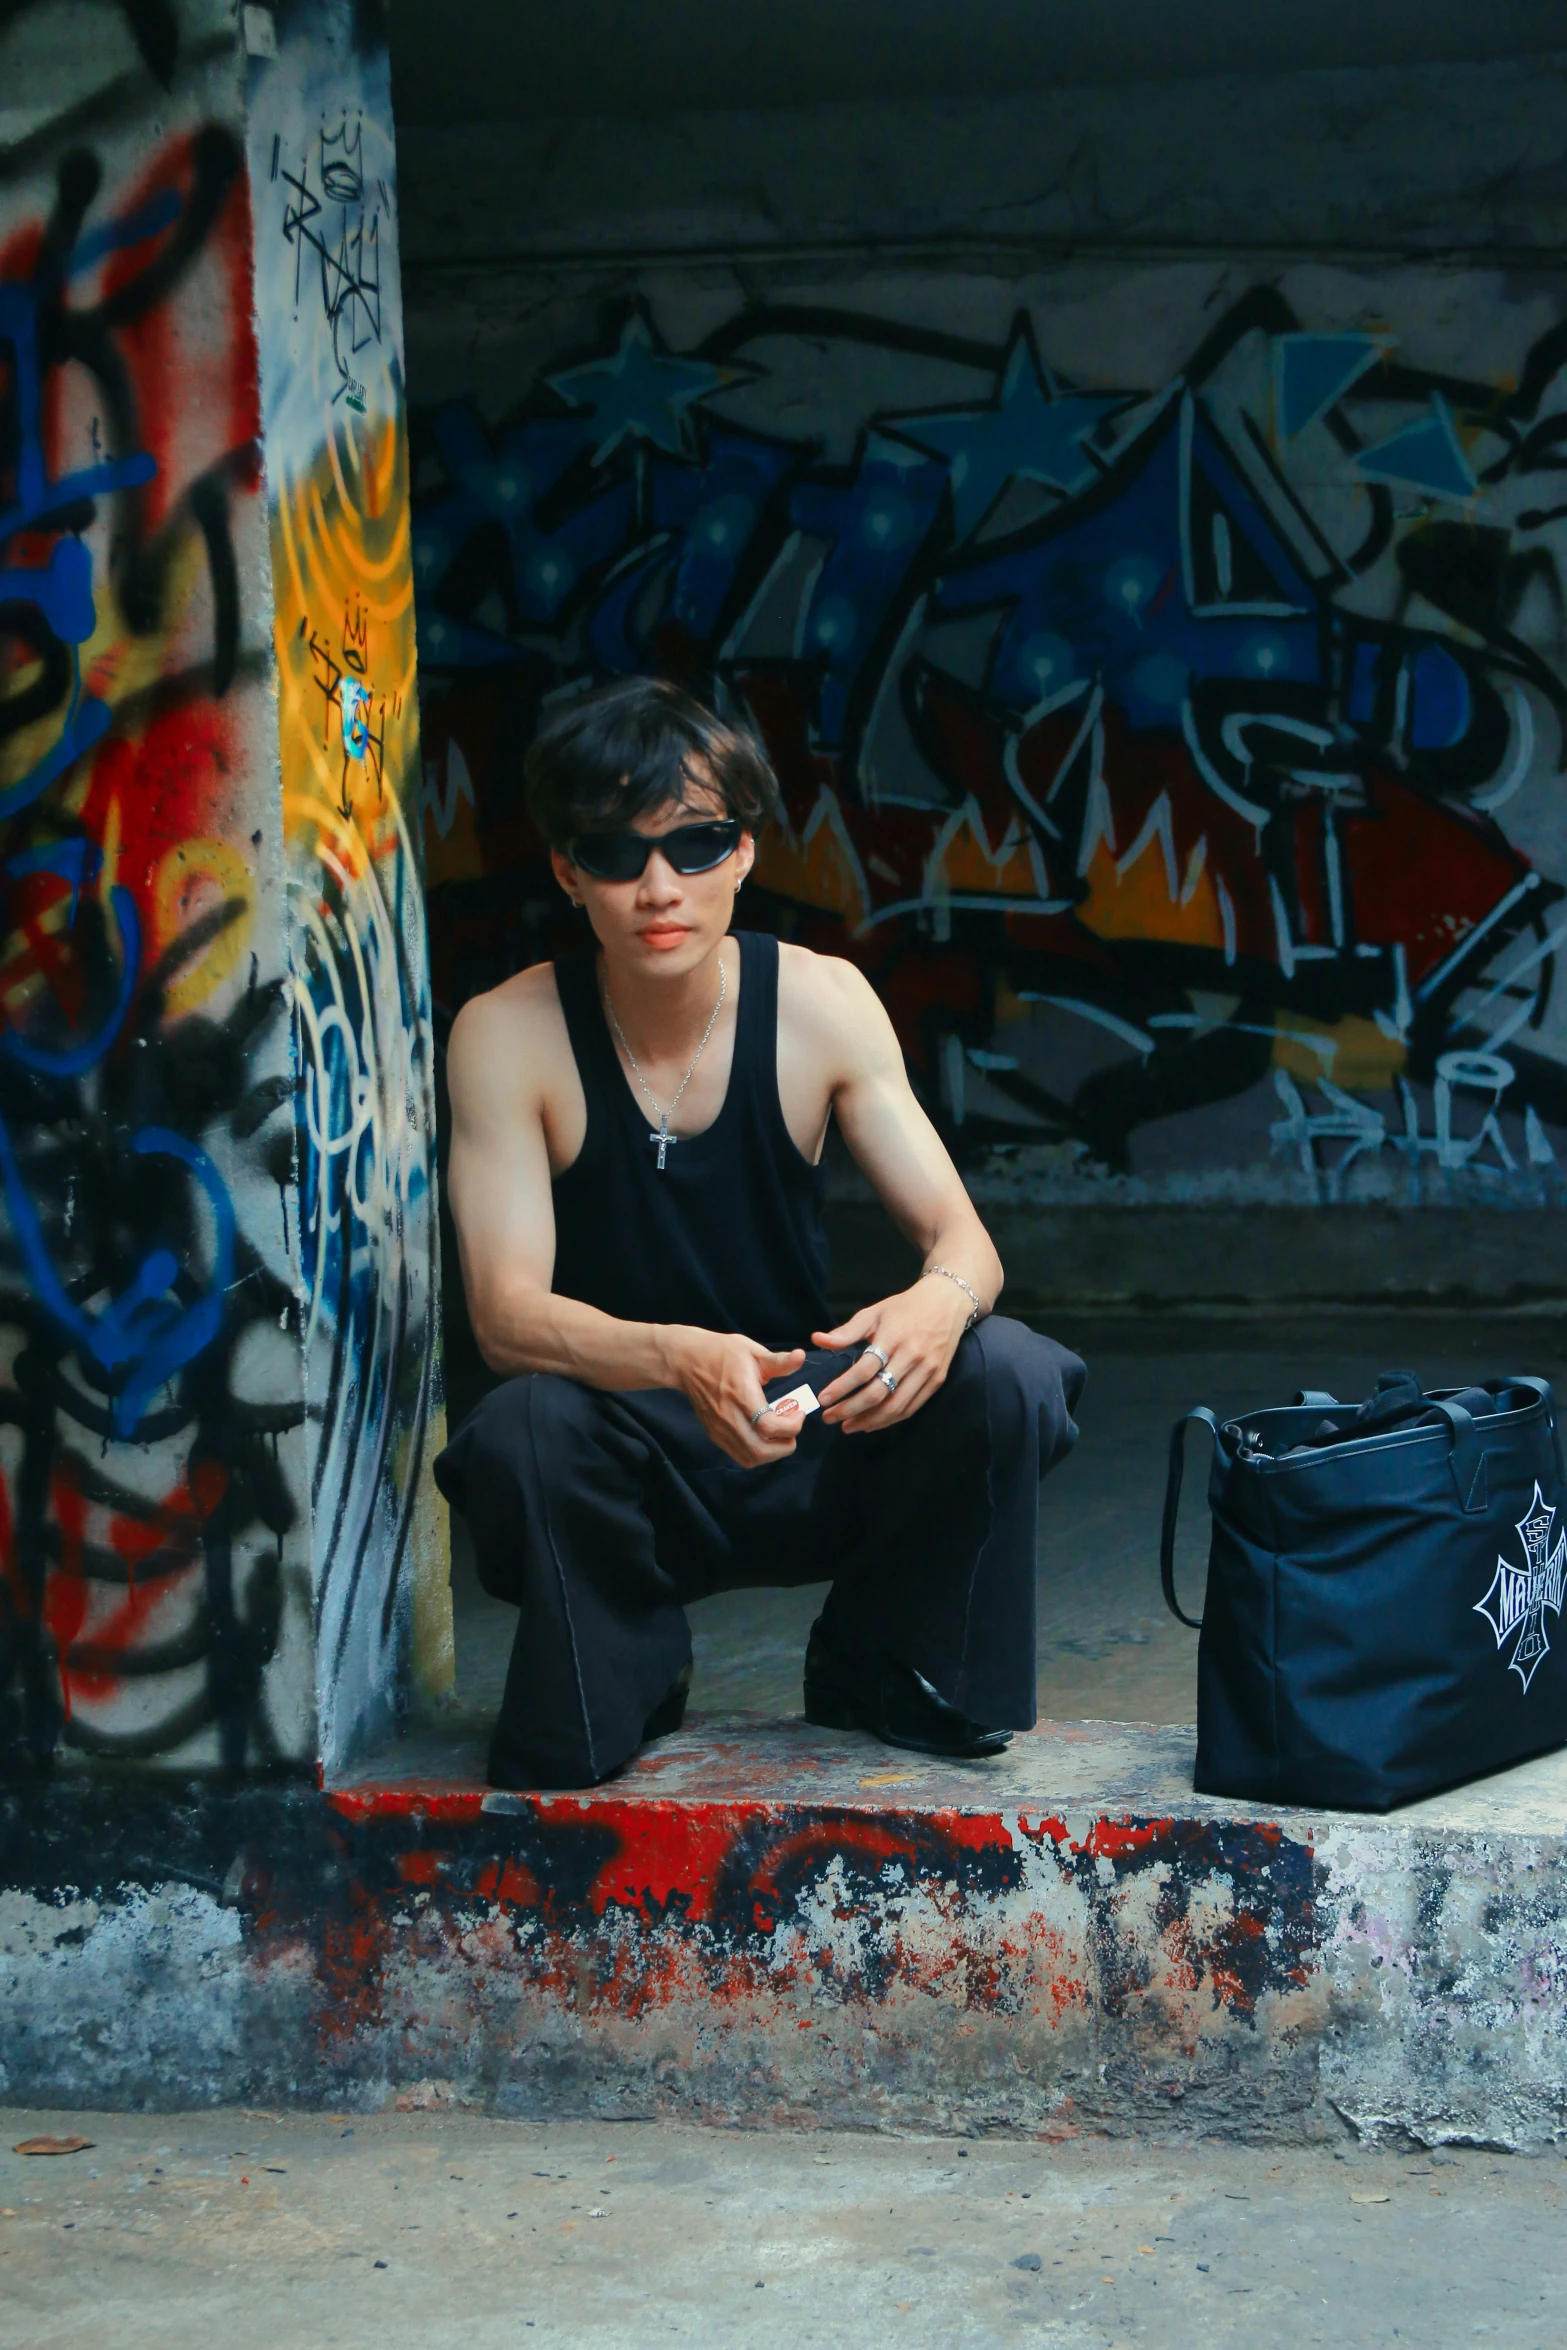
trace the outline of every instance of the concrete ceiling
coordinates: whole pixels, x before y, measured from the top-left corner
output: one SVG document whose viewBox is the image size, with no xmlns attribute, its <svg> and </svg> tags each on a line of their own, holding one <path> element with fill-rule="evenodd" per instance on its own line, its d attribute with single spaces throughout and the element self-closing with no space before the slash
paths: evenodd
<svg viewBox="0 0 1567 2350">
<path fill-rule="evenodd" d="M 600 113 L 631 115 L 686 108 L 788 106 L 828 100 L 968 97 L 1038 88 L 1317 68 L 1483 60 L 1567 48 L 1567 14 L 1545 0 L 552 0 L 391 0 L 394 95 L 399 120 L 447 124 Z"/>
</svg>

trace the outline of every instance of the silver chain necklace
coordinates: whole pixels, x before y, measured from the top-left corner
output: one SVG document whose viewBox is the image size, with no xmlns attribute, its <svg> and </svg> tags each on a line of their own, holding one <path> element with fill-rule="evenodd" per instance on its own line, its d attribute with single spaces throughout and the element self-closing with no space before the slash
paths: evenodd
<svg viewBox="0 0 1567 2350">
<path fill-rule="evenodd" d="M 720 957 L 718 995 L 713 1011 L 690 1063 L 667 1109 L 662 1107 L 648 1085 L 618 1019 L 608 992 L 607 981 L 602 984 L 602 996 L 609 1022 L 637 1084 L 660 1122 L 658 1128 L 649 1132 L 648 1140 L 657 1146 L 657 1170 L 665 1171 L 668 1149 L 681 1138 L 670 1132 L 669 1121 L 679 1104 L 712 1034 L 725 1000 L 727 981 L 724 967 Z"/>
</svg>

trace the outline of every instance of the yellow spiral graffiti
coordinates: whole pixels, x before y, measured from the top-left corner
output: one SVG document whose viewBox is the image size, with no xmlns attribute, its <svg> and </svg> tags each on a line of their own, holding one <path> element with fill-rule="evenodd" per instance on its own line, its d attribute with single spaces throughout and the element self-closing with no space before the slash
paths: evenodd
<svg viewBox="0 0 1567 2350">
<path fill-rule="evenodd" d="M 353 1217 L 352 1261 L 371 1265 L 378 1300 L 358 1341 L 370 1355 L 385 1347 L 395 1290 L 413 1288 L 433 1322 L 424 1338 L 434 1399 L 439 1397 L 434 1311 L 439 1272 L 428 1244 L 415 1238 L 415 1199 L 429 1203 L 433 1099 L 423 1019 L 410 995 L 426 988 L 421 866 L 409 817 L 417 814 L 418 738 L 406 443 L 399 415 L 358 425 L 351 415 L 333 423 L 303 472 L 278 483 L 270 512 L 284 825 L 293 902 L 293 951 L 306 1118 L 315 1122 L 317 1197 L 301 1204 L 318 1240 L 306 1349 L 328 1340 L 333 1308 L 321 1291 L 332 1182 L 341 1183 L 342 1213 Z M 423 1427 L 399 1417 L 385 1471 L 392 1507 L 409 1502 L 413 1665 L 427 1689 L 442 1689 L 452 1678 L 451 1617 L 444 1541 L 426 1463 L 443 1438 L 444 1413 L 433 1399 Z M 330 1124 L 328 1058 L 347 1070 L 348 1129 Z M 332 1471 L 352 1487 L 365 1469 L 350 1448 Z M 383 1368 L 390 1389 L 400 1387 L 406 1365 L 388 1355 Z M 310 968 L 326 973 L 324 1008 L 311 999 Z M 382 1505 L 363 1492 L 358 1506 L 373 1512 Z M 369 1359 L 354 1377 L 374 1385 Z"/>
<path fill-rule="evenodd" d="M 292 845 L 301 826 L 323 823 L 343 854 L 346 834 L 358 839 L 357 858 L 394 854 L 417 764 L 414 621 L 405 443 L 391 420 L 358 437 L 334 426 L 302 479 L 284 484 L 273 510 L 274 612 L 286 822 Z M 354 755 L 350 703 L 363 715 L 363 752 Z"/>
</svg>

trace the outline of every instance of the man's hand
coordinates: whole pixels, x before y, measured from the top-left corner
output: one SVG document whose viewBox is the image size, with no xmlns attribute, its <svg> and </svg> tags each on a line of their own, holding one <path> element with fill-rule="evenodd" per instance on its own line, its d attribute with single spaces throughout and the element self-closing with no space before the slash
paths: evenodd
<svg viewBox="0 0 1567 2350">
<path fill-rule="evenodd" d="M 891 1392 L 880 1377 L 884 1366 L 876 1353 L 866 1352 L 822 1392 L 819 1399 L 826 1423 L 843 1425 L 846 1434 L 887 1428 L 913 1415 L 943 1385 L 972 1307 L 969 1297 L 951 1279 L 922 1277 L 905 1291 L 860 1311 L 836 1330 L 813 1334 L 813 1344 L 829 1350 L 878 1347 L 897 1386 Z"/>
<path fill-rule="evenodd" d="M 724 1453 L 743 1467 L 759 1467 L 786 1457 L 794 1450 L 801 1419 L 797 1408 L 783 1415 L 768 1409 L 763 1382 L 797 1371 L 805 1361 L 804 1349 L 776 1353 L 740 1334 L 721 1334 L 693 1328 L 679 1330 L 676 1348 L 676 1385 L 688 1397 L 705 1432 Z"/>
</svg>

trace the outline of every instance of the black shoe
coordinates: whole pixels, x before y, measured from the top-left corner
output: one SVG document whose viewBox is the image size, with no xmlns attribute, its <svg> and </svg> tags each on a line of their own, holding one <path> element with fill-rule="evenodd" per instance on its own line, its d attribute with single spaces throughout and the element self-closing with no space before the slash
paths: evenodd
<svg viewBox="0 0 1567 2350">
<path fill-rule="evenodd" d="M 646 1719 L 643 1732 L 643 1744 L 676 1733 L 682 1726 L 692 1681 L 692 1666 L 688 1661 L 663 1698 Z"/>
<path fill-rule="evenodd" d="M 805 1664 L 804 1717 L 815 1726 L 865 1730 L 888 1745 L 952 1759 L 988 1757 L 1000 1752 L 1011 1743 L 1012 1730 L 989 1728 L 969 1719 L 944 1700 L 916 1669 L 886 1657 L 850 1664 L 831 1647 L 818 1620 L 811 1631 Z"/>
</svg>

